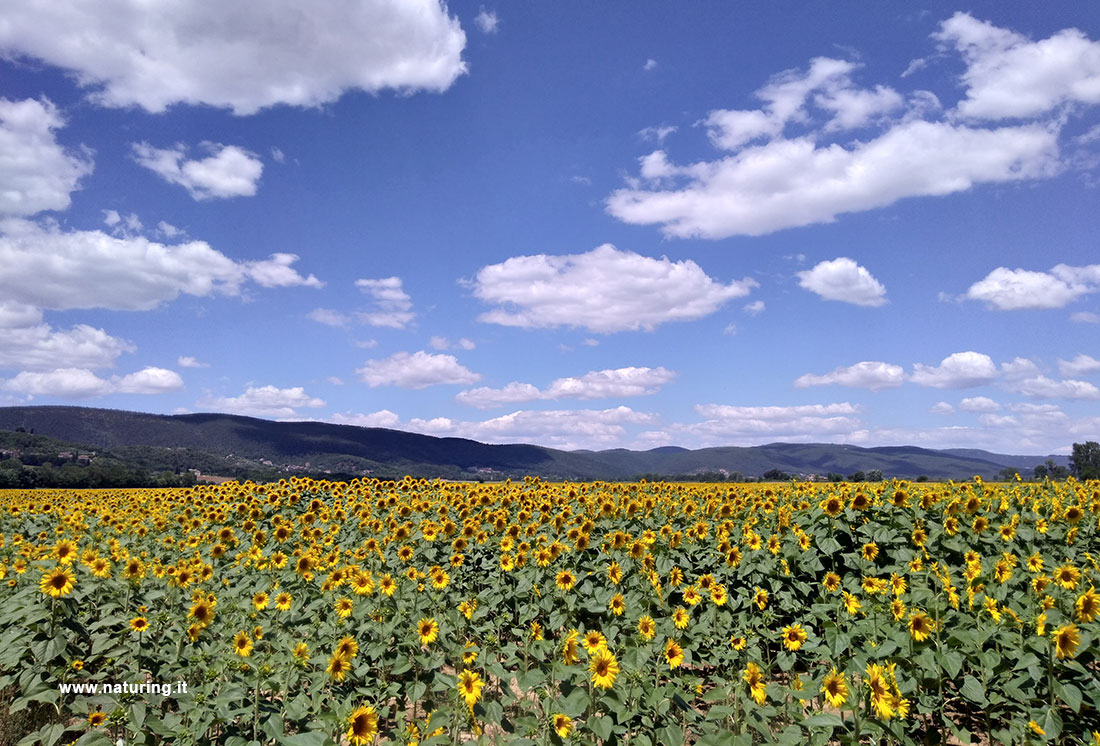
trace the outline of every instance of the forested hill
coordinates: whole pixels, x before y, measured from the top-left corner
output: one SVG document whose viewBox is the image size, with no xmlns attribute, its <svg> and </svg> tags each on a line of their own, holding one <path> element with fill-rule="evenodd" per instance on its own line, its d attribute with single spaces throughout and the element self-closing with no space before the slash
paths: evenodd
<svg viewBox="0 0 1100 746">
<path fill-rule="evenodd" d="M 1007 467 L 1018 468 L 1023 476 L 1050 457 L 1063 466 L 1066 457 L 1008 456 L 975 450 L 940 451 L 908 446 L 869 448 L 832 444 L 776 443 L 752 447 L 724 447 L 690 450 L 671 446 L 649 450 L 562 451 L 533 445 L 492 445 L 461 438 L 442 438 L 394 430 L 315 422 L 278 422 L 227 414 L 158 415 L 106 409 L 56 406 L 0 407 L 0 430 L 53 438 L 68 452 L 95 451 L 97 459 L 106 454 L 123 464 L 149 472 L 197 470 L 203 474 L 264 479 L 294 473 L 347 477 L 358 476 L 398 477 L 407 474 L 427 477 L 489 479 L 534 475 L 549 479 L 632 479 L 644 475 L 659 478 L 701 476 L 710 479 L 825 475 L 842 476 L 881 474 L 887 478 L 969 479 L 977 474 L 990 479 Z"/>
</svg>

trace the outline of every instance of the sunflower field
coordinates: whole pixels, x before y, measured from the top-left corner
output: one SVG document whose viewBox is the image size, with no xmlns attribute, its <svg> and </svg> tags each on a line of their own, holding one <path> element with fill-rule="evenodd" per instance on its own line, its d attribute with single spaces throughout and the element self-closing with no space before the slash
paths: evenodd
<svg viewBox="0 0 1100 746">
<path fill-rule="evenodd" d="M 295 478 L 272 484 L 230 483 L 184 490 L 0 491 L 0 744 L 282 744 L 289 746 L 492 743 L 509 744 L 1100 744 L 1097 636 L 1100 619 L 1100 483 L 1092 482 L 782 484 L 544 483 L 534 478 L 490 485 L 417 480 L 335 483 Z"/>
</svg>

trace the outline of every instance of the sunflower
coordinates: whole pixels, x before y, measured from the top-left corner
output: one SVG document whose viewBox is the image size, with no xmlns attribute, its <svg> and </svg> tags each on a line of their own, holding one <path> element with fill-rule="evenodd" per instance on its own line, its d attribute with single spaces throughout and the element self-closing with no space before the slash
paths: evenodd
<svg viewBox="0 0 1100 746">
<path fill-rule="evenodd" d="M 809 636 L 799 623 L 784 628 L 781 633 L 781 638 L 783 646 L 790 651 L 796 651 L 800 649 Z"/>
<path fill-rule="evenodd" d="M 481 679 L 479 674 L 469 669 L 464 669 L 459 676 L 457 683 L 457 688 L 459 693 L 463 698 L 468 708 L 472 711 L 475 704 L 480 700 L 482 690 L 484 683 Z"/>
<path fill-rule="evenodd" d="M 56 545 L 54 554 L 58 562 L 67 565 L 72 563 L 78 557 L 78 547 L 76 543 L 70 540 L 62 540 Z"/>
<path fill-rule="evenodd" d="M 619 665 L 613 654 L 605 647 L 599 647 L 592 655 L 589 667 L 593 685 L 599 688 L 610 689 L 614 684 L 619 672 Z"/>
<path fill-rule="evenodd" d="M 333 654 L 351 661 L 359 653 L 359 645 L 353 636 L 344 636 L 338 643 Z"/>
<path fill-rule="evenodd" d="M 760 588 L 756 588 L 754 598 L 754 602 L 759 610 L 763 611 L 767 606 L 769 599 L 769 595 L 767 591 Z"/>
<path fill-rule="evenodd" d="M 203 627 L 209 626 L 213 620 L 215 615 L 213 604 L 205 599 L 201 599 L 194 604 L 191 608 L 188 617 L 194 619 L 195 623 Z"/>
<path fill-rule="evenodd" d="M 253 642 L 247 631 L 240 631 L 233 637 L 233 647 L 236 654 L 242 657 L 249 657 L 253 649 Z"/>
<path fill-rule="evenodd" d="M 297 662 L 304 664 L 309 662 L 310 654 L 308 646 L 305 642 L 298 642 L 293 651 L 293 655 Z"/>
<path fill-rule="evenodd" d="M 841 583 L 841 578 L 836 572 L 830 572 L 825 575 L 822 583 L 826 590 L 833 592 L 837 591 L 840 587 Z"/>
<path fill-rule="evenodd" d="M 259 611 L 266 609 L 270 602 L 269 595 L 265 592 L 258 592 L 252 596 L 252 603 L 255 609 Z"/>
<path fill-rule="evenodd" d="M 893 698 L 885 668 L 879 664 L 868 664 L 865 681 L 870 689 L 872 705 L 880 720 L 889 720 L 895 715 Z"/>
<path fill-rule="evenodd" d="M 99 710 L 97 710 L 89 714 L 88 719 L 88 723 L 90 727 L 95 728 L 101 727 L 107 722 L 108 718 L 107 714 Z"/>
<path fill-rule="evenodd" d="M 648 615 L 644 615 L 639 620 L 637 628 L 639 633 L 644 639 L 649 640 L 653 639 L 656 631 L 656 626 L 654 620 Z"/>
<path fill-rule="evenodd" d="M 724 585 L 714 583 L 710 589 L 710 597 L 713 603 L 718 606 L 722 606 L 725 605 L 728 599 L 728 593 Z"/>
<path fill-rule="evenodd" d="M 862 607 L 862 605 L 858 598 L 846 591 L 844 591 L 844 603 L 846 612 L 851 615 L 855 615 Z"/>
<path fill-rule="evenodd" d="M 336 603 L 334 607 L 337 614 L 341 619 L 345 619 L 351 615 L 353 607 L 353 602 L 347 598 L 341 598 Z"/>
<path fill-rule="evenodd" d="M 558 588 L 563 591 L 568 591 L 573 588 L 576 582 L 576 577 L 569 570 L 563 570 L 557 574 L 555 583 Z"/>
<path fill-rule="evenodd" d="M 427 645 L 435 641 L 438 637 L 439 627 L 435 620 L 431 618 L 422 618 L 417 625 L 417 632 L 421 645 Z"/>
<path fill-rule="evenodd" d="M 349 728 L 346 734 L 351 746 L 359 746 L 370 743 L 378 732 L 378 716 L 373 706 L 360 706 L 348 717 Z"/>
<path fill-rule="evenodd" d="M 562 714 L 555 714 L 553 717 L 553 728 L 557 735 L 563 740 L 569 737 L 573 730 L 574 725 L 572 719 L 566 715 Z"/>
<path fill-rule="evenodd" d="M 936 628 L 935 622 L 927 616 L 925 612 L 919 610 L 910 614 L 908 626 L 911 636 L 918 642 L 924 642 Z"/>
<path fill-rule="evenodd" d="M 906 616 L 907 610 L 903 601 L 899 598 L 894 598 L 891 602 L 891 610 L 892 616 L 895 621 L 900 621 Z"/>
<path fill-rule="evenodd" d="M 743 680 L 748 684 L 751 696 L 757 704 L 762 706 L 766 702 L 767 693 L 762 671 L 757 664 L 753 662 L 749 662 L 743 674 Z"/>
<path fill-rule="evenodd" d="M 875 560 L 879 553 L 879 548 L 875 542 L 867 542 L 862 547 L 862 555 L 863 559 L 870 562 Z"/>
<path fill-rule="evenodd" d="M 140 633 L 146 631 L 149 627 L 149 621 L 143 616 L 134 617 L 130 622 L 130 626 L 133 631 Z"/>
<path fill-rule="evenodd" d="M 567 636 L 563 648 L 563 660 L 566 665 L 571 665 L 576 663 L 579 659 L 578 639 L 579 635 L 578 630 L 572 629 Z"/>
<path fill-rule="evenodd" d="M 397 584 L 393 577 L 388 572 L 379 579 L 379 587 L 382 593 L 387 597 L 392 597 L 397 589 Z"/>
<path fill-rule="evenodd" d="M 461 602 L 458 607 L 458 611 L 468 620 L 470 620 L 477 607 L 477 599 L 469 599 Z"/>
<path fill-rule="evenodd" d="M 610 601 L 608 607 L 613 614 L 620 617 L 625 611 L 625 600 L 622 594 L 615 594 Z"/>
<path fill-rule="evenodd" d="M 602 648 L 606 647 L 606 639 L 603 634 L 595 630 L 591 630 L 585 634 L 583 641 L 583 645 L 586 651 L 590 656 Z"/>
<path fill-rule="evenodd" d="M 39 586 L 41 592 L 55 599 L 61 597 L 69 595 L 75 586 L 75 575 L 71 569 L 67 567 L 58 566 L 52 570 L 44 573 L 40 581 Z"/>
<path fill-rule="evenodd" d="M 837 515 L 843 510 L 845 506 L 844 501 L 839 497 L 834 495 L 827 498 L 820 503 L 819 506 L 826 515 L 833 517 Z"/>
<path fill-rule="evenodd" d="M 682 594 L 683 600 L 691 606 L 695 606 L 701 601 L 702 597 L 695 585 L 692 585 L 685 588 Z"/>
<path fill-rule="evenodd" d="M 1053 636 L 1056 648 L 1056 655 L 1058 659 L 1073 658 L 1077 648 L 1080 643 L 1080 634 L 1076 625 L 1071 623 L 1063 626 L 1054 631 Z"/>
<path fill-rule="evenodd" d="M 275 598 L 275 608 L 280 611 L 289 611 L 292 601 L 292 597 L 290 593 L 284 591 L 279 593 Z"/>
<path fill-rule="evenodd" d="M 329 676 L 337 682 L 342 682 L 347 676 L 351 668 L 351 661 L 334 654 L 330 659 L 326 671 Z"/>
<path fill-rule="evenodd" d="M 831 672 L 825 677 L 821 689 L 829 705 L 835 708 L 839 708 L 848 700 L 849 692 L 844 673 L 838 673 L 834 667 Z"/>
<path fill-rule="evenodd" d="M 477 647 L 472 643 L 467 642 L 464 650 L 462 654 L 463 663 L 468 666 L 473 664 L 477 660 L 478 652 Z"/>
<path fill-rule="evenodd" d="M 739 651 L 744 649 L 747 644 L 746 636 L 736 635 L 730 637 L 730 644 L 733 649 Z"/>
<path fill-rule="evenodd" d="M 664 653 L 670 669 L 674 669 L 680 666 L 684 659 L 684 652 L 681 646 L 671 639 L 667 640 Z"/>
<path fill-rule="evenodd" d="M 1100 611 L 1100 597 L 1091 586 L 1088 591 L 1078 597 L 1075 603 L 1075 613 L 1078 621 L 1087 622 L 1092 622 Z"/>
<path fill-rule="evenodd" d="M 111 565 L 109 561 L 103 558 L 97 558 L 90 563 L 90 568 L 94 577 L 101 578 L 110 578 Z"/>
</svg>

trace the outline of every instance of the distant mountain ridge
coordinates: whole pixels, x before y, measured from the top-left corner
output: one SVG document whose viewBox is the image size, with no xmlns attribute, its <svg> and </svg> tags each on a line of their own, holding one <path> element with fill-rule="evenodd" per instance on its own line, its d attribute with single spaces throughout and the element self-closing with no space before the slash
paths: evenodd
<svg viewBox="0 0 1100 746">
<path fill-rule="evenodd" d="M 970 479 L 977 474 L 987 479 L 1009 466 L 1029 477 L 1031 469 L 1049 458 L 1065 466 L 1065 456 L 1009 456 L 973 449 L 932 450 L 913 446 L 860 447 L 851 445 L 804 443 L 774 443 L 751 447 L 716 447 L 691 450 L 670 445 L 649 450 L 564 451 L 529 444 L 493 445 L 461 438 L 443 438 L 395 430 L 316 422 L 279 422 L 228 414 L 159 415 L 107 409 L 61 406 L 0 407 L 0 431 L 22 429 L 69 443 L 81 444 L 142 460 L 148 468 L 200 468 L 187 462 L 194 461 L 208 472 L 219 469 L 229 475 L 295 473 L 335 474 L 342 476 L 417 476 L 451 478 L 498 478 L 531 475 L 549 479 L 604 480 L 632 479 L 644 474 L 669 476 L 714 473 L 760 476 L 771 470 L 806 475 L 879 470 L 888 478 Z"/>
</svg>

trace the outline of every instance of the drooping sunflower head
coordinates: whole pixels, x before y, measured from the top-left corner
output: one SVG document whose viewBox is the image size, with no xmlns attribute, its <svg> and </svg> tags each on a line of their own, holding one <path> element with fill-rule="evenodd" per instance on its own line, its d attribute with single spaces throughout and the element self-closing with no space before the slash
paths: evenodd
<svg viewBox="0 0 1100 746">
<path fill-rule="evenodd" d="M 556 733 L 561 739 L 565 739 L 569 737 L 573 730 L 573 720 L 565 714 L 555 714 L 553 717 L 553 728 Z"/>
<path fill-rule="evenodd" d="M 1088 591 L 1078 597 L 1075 603 L 1075 612 L 1078 620 L 1084 622 L 1092 622 L 1100 612 L 1100 597 L 1091 586 Z"/>
<path fill-rule="evenodd" d="M 348 636 L 344 636 L 338 643 L 333 654 L 351 661 L 359 652 L 359 646 L 354 637 Z"/>
<path fill-rule="evenodd" d="M 664 654 L 671 670 L 680 666 L 684 659 L 684 652 L 681 646 L 670 638 L 666 643 Z"/>
<path fill-rule="evenodd" d="M 1073 658 L 1080 643 L 1080 634 L 1076 625 L 1071 623 L 1058 628 L 1053 634 L 1053 638 L 1056 648 L 1056 655 L 1058 659 Z"/>
</svg>

